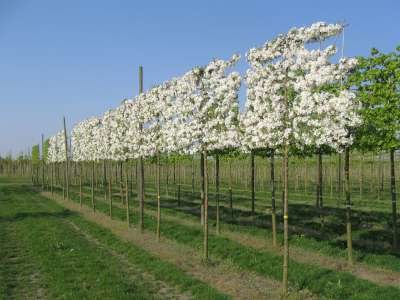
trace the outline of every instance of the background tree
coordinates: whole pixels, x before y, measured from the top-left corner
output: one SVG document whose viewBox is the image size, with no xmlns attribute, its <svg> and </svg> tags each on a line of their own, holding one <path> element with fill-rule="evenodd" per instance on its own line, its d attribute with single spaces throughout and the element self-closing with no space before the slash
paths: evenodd
<svg viewBox="0 0 400 300">
<path fill-rule="evenodd" d="M 397 46 L 396 51 L 385 54 L 373 48 L 369 57 L 358 57 L 358 67 L 349 80 L 349 85 L 354 87 L 357 91 L 357 95 L 362 105 L 360 112 L 363 119 L 363 124 L 358 131 L 357 140 L 357 144 L 361 149 L 378 151 L 383 150 L 389 151 L 390 155 L 390 180 L 392 209 L 393 249 L 398 249 L 397 217 L 394 158 L 395 151 L 400 148 L 400 46 Z"/>
</svg>

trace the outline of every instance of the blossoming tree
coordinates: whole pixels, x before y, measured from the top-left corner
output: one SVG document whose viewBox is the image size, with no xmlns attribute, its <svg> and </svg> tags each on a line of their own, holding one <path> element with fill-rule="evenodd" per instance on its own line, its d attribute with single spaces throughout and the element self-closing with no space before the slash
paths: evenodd
<svg viewBox="0 0 400 300">
<path fill-rule="evenodd" d="M 288 170 L 289 147 L 319 146 L 326 145 L 338 150 L 353 141 L 348 129 L 359 124 L 359 119 L 355 111 L 354 94 L 346 90 L 335 90 L 326 88 L 336 83 L 355 65 L 356 61 L 351 59 L 343 59 L 337 65 L 330 60 L 336 51 L 335 47 L 329 46 L 324 49 L 311 49 L 312 43 L 321 42 L 340 33 L 343 27 L 339 24 L 328 24 L 320 22 L 307 27 L 293 28 L 286 34 L 282 34 L 259 48 L 253 48 L 246 54 L 250 67 L 247 72 L 247 94 L 246 111 L 243 118 L 244 142 L 249 149 L 260 148 L 274 149 L 282 153 L 284 161 L 284 205 L 283 210 L 284 232 L 283 269 L 283 293 L 287 294 L 288 284 L 288 266 L 289 256 L 288 233 Z"/>
</svg>

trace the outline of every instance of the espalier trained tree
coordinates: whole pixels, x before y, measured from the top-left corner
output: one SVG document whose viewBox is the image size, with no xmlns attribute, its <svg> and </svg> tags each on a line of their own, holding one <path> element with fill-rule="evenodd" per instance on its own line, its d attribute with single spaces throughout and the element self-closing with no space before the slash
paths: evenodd
<svg viewBox="0 0 400 300">
<path fill-rule="evenodd" d="M 288 287 L 288 268 L 289 256 L 288 233 L 288 165 L 289 147 L 297 147 L 312 146 L 319 147 L 326 145 L 340 151 L 345 146 L 352 142 L 352 137 L 349 132 L 349 128 L 359 125 L 360 120 L 356 113 L 355 95 L 347 90 L 331 90 L 323 87 L 335 84 L 343 78 L 356 64 L 356 59 L 343 59 L 337 64 L 331 62 L 331 58 L 336 52 L 335 46 L 329 46 L 324 49 L 310 49 L 312 43 L 321 42 L 328 38 L 339 34 L 343 28 L 341 24 L 328 24 L 320 22 L 307 27 L 293 28 L 286 34 L 282 34 L 259 48 L 252 48 L 246 55 L 251 67 L 247 72 L 246 82 L 248 86 L 246 108 L 242 121 L 244 133 L 244 144 L 251 149 L 263 148 L 274 149 L 282 153 L 284 160 L 284 209 L 283 216 L 284 222 L 283 291 L 286 295 Z"/>
<path fill-rule="evenodd" d="M 228 72 L 228 69 L 235 65 L 239 58 L 239 55 L 234 55 L 229 61 L 219 60 L 214 60 L 206 66 L 193 69 L 193 76 L 195 87 L 192 94 L 188 98 L 184 99 L 189 110 L 184 123 L 188 143 L 186 146 L 186 153 L 202 153 L 203 157 L 204 183 L 202 184 L 204 201 L 204 214 L 203 218 L 204 232 L 204 241 L 203 250 L 204 259 L 208 260 L 208 188 L 207 157 L 209 151 L 216 151 L 239 146 L 238 123 L 238 115 L 239 111 L 238 98 L 238 92 L 241 80 L 240 75 L 236 72 Z M 219 204 L 217 199 L 217 210 L 216 214 L 217 222 L 217 233 L 219 229 Z"/>
<path fill-rule="evenodd" d="M 239 56 L 235 55 L 229 60 L 214 60 L 204 67 L 196 67 L 182 76 L 166 82 L 143 93 L 142 68 L 139 69 L 140 94 L 133 99 L 124 100 L 120 106 L 113 110 L 107 111 L 102 118 L 91 118 L 76 125 L 72 132 L 72 159 L 78 162 L 92 162 L 92 204 L 95 211 L 94 194 L 94 179 L 95 161 L 113 161 L 121 164 L 121 179 L 122 175 L 122 163 L 131 160 L 137 160 L 139 168 L 138 182 L 139 216 L 139 226 L 143 231 L 144 223 L 144 158 L 157 157 L 157 239 L 160 235 L 160 152 L 168 155 L 201 154 L 201 174 L 202 221 L 204 232 L 203 249 L 204 259 L 208 260 L 208 183 L 207 158 L 209 154 L 216 154 L 216 209 L 217 233 L 219 229 L 219 155 L 223 150 L 232 149 L 259 150 L 268 150 L 272 155 L 276 152 L 284 157 L 284 241 L 283 286 L 286 295 L 288 287 L 288 266 L 289 256 L 288 233 L 288 170 L 289 148 L 326 147 L 341 151 L 352 143 L 351 129 L 361 123 L 356 111 L 357 105 L 352 92 L 342 88 L 339 83 L 356 65 L 355 59 L 343 59 L 338 63 L 333 63 L 332 58 L 336 51 L 335 47 L 329 46 L 323 49 L 312 49 L 312 44 L 318 42 L 321 46 L 323 41 L 340 33 L 344 28 L 339 24 L 327 24 L 319 22 L 309 27 L 295 28 L 260 47 L 249 51 L 247 57 L 250 67 L 247 72 L 246 81 L 248 89 L 245 113 L 240 116 L 239 111 L 238 96 L 241 80 L 240 74 L 229 70 L 237 63 Z M 65 134 L 61 132 L 49 140 L 49 162 L 61 162 L 66 160 Z M 109 178 L 110 216 L 112 215 L 111 183 Z M 127 200 L 127 219 L 129 225 L 129 204 Z M 275 213 L 273 209 L 273 224 L 276 231 Z M 348 214 L 348 233 L 351 228 Z"/>
<path fill-rule="evenodd" d="M 73 160 L 82 164 L 82 162 L 91 162 L 92 167 L 91 170 L 91 199 L 93 211 L 95 212 L 96 208 L 94 197 L 94 174 L 95 162 L 100 160 L 103 156 L 102 152 L 104 145 L 102 142 L 101 119 L 94 117 L 83 121 L 77 124 L 73 129 L 71 134 L 72 156 Z"/>
</svg>

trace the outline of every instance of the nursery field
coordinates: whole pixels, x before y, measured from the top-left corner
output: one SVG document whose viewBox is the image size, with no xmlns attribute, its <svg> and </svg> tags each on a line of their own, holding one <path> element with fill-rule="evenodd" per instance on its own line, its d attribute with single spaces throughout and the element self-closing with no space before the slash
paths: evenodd
<svg viewBox="0 0 400 300">
<path fill-rule="evenodd" d="M 256 157 L 253 165 L 248 158 L 222 161 L 218 163 L 211 157 L 208 161 L 208 194 L 209 258 L 206 262 L 202 256 L 203 236 L 199 158 L 162 161 L 159 185 L 154 161 L 144 162 L 145 181 L 144 185 L 143 232 L 140 225 L 141 208 L 137 193 L 137 166 L 135 162 L 120 163 L 71 164 L 67 198 L 63 165 L 56 166 L 53 171 L 38 169 L 32 183 L 30 179 L 16 176 L 0 177 L 1 254 L 0 291 L 3 298 L 31 298 L 194 299 L 281 299 L 283 226 L 282 215 L 280 160 L 276 161 L 275 179 L 277 243 L 274 247 L 271 219 L 271 197 L 270 166 L 265 158 Z M 291 169 L 289 196 L 289 234 L 290 248 L 289 299 L 396 299 L 400 297 L 400 253 L 392 247 L 392 218 L 389 185 L 387 181 L 388 161 L 383 157 L 353 155 L 351 180 L 353 265 L 348 264 L 346 244 L 346 208 L 337 157 L 323 157 L 323 205 L 316 205 L 316 161 L 311 158 L 294 160 Z M 157 186 L 160 190 L 160 208 L 158 209 Z"/>
</svg>

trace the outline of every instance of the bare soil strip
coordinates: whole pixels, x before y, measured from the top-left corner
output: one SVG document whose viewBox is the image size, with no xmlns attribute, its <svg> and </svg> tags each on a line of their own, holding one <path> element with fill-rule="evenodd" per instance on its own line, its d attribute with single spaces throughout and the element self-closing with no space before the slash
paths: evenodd
<svg viewBox="0 0 400 300">
<path fill-rule="evenodd" d="M 125 222 L 117 220 L 112 220 L 105 214 L 98 212 L 94 213 L 91 209 L 85 206 L 81 208 L 80 205 L 72 201 L 64 200 L 60 196 L 56 195 L 51 196 L 48 192 L 41 193 L 48 198 L 52 199 L 67 209 L 78 212 L 87 219 L 95 223 L 111 230 L 114 234 L 127 241 L 131 242 L 152 254 L 159 257 L 164 260 L 174 264 L 194 277 L 231 296 L 235 299 L 280 299 L 282 287 L 280 282 L 272 279 L 263 277 L 251 272 L 243 271 L 228 263 L 211 258 L 212 262 L 207 265 L 203 263 L 198 251 L 186 246 L 164 238 L 159 242 L 156 241 L 155 234 L 147 232 L 141 233 L 135 228 L 128 228 Z M 306 293 L 304 296 L 296 294 L 296 298 L 315 298 Z"/>
</svg>

